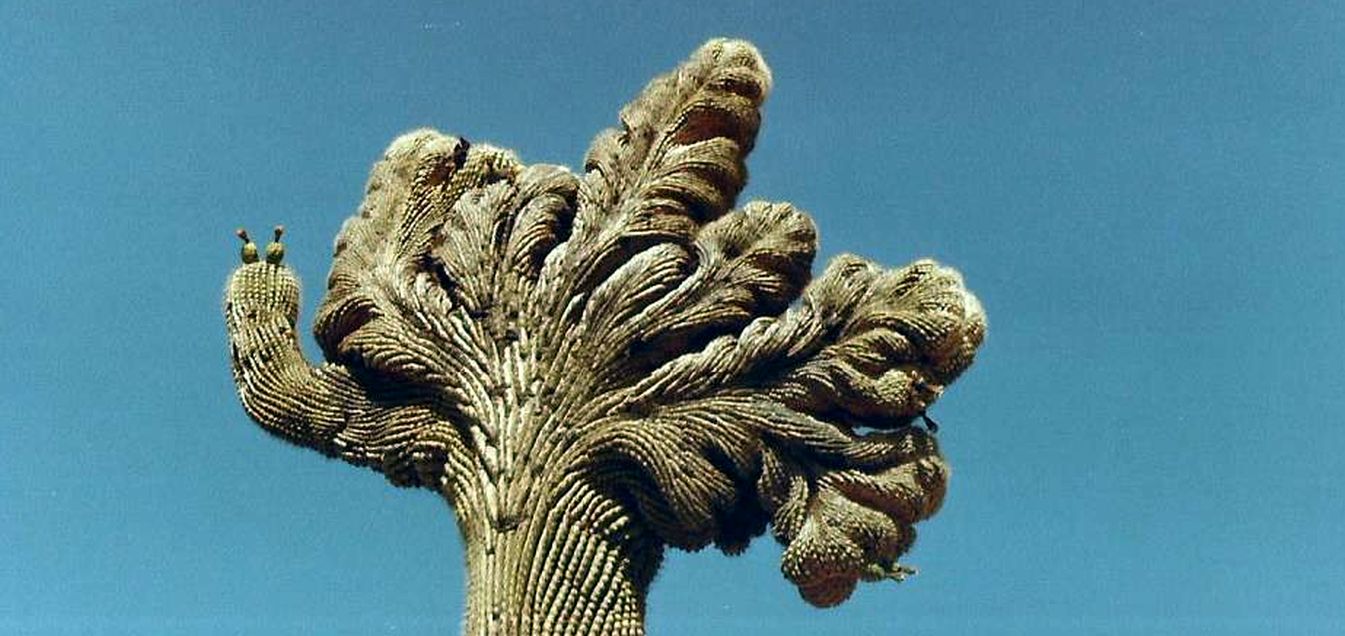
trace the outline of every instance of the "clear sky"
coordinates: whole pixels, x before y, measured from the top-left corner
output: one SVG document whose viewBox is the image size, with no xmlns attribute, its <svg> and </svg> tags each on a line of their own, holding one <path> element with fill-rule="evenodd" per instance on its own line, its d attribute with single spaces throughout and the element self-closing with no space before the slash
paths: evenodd
<svg viewBox="0 0 1345 636">
<path fill-rule="evenodd" d="M 824 260 L 849 250 L 895 266 L 928 255 L 960 268 L 988 310 L 991 332 L 976 364 L 934 409 L 954 472 L 949 498 L 908 557 L 922 572 L 906 583 L 862 586 L 847 604 L 825 612 L 808 607 L 778 571 L 779 546 L 763 536 L 744 557 L 672 553 L 649 595 L 651 634 L 1338 634 L 1345 630 L 1345 58 L 1345 6 L 1341 2 L 879 2 L 808 9 L 771 2 L 503 6 L 342 2 L 260 9 L 12 1 L 0 3 L 0 252 L 8 261 L 0 282 L 0 633 L 360 634 L 458 630 L 463 597 L 462 549 L 448 507 L 431 492 L 395 490 L 379 476 L 277 442 L 246 419 L 232 390 L 219 296 L 238 249 L 232 229 L 287 224 L 290 261 L 307 284 L 303 329 L 308 330 L 339 225 L 357 206 L 369 166 L 397 133 L 424 125 L 517 149 L 524 160 L 578 165 L 590 139 L 645 82 L 715 35 L 747 37 L 760 45 L 776 77 L 745 197 L 792 201 L 816 216 Z"/>
</svg>

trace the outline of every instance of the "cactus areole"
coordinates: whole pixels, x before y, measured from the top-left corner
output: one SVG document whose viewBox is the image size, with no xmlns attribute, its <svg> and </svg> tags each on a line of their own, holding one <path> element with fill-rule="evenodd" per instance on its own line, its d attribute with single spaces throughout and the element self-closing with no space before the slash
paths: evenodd
<svg viewBox="0 0 1345 636">
<path fill-rule="evenodd" d="M 666 547 L 739 552 L 768 528 L 783 545 L 782 572 L 814 606 L 844 602 L 859 581 L 902 577 L 912 571 L 897 561 L 914 542 L 913 524 L 938 511 L 949 475 L 925 411 L 971 362 L 985 331 L 984 313 L 955 271 L 926 260 L 889 270 L 852 255 L 839 256 L 813 279 L 816 230 L 809 217 L 787 203 L 751 202 L 735 208 L 771 81 L 768 68 L 752 44 L 715 39 L 674 71 L 653 81 L 592 144 L 580 175 L 554 165 L 524 165 L 509 151 L 422 129 L 397 138 L 373 168 L 362 205 L 339 233 L 325 295 L 313 328 L 326 360 L 311 366 L 298 345 L 299 283 L 284 261 L 280 227 L 264 253 L 243 233 L 242 263 L 228 281 L 225 311 L 234 376 L 244 409 L 266 432 L 381 473 L 395 485 L 437 490 L 453 508 L 467 549 L 467 634 L 643 634 L 646 593 Z"/>
</svg>

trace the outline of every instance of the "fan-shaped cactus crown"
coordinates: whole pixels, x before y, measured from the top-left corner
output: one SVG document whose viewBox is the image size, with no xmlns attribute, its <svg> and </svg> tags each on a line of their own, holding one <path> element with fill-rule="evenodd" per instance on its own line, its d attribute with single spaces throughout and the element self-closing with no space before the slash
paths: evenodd
<svg viewBox="0 0 1345 636">
<path fill-rule="evenodd" d="M 515 574 L 498 589 L 474 577 L 469 628 L 542 623 L 593 602 L 597 615 L 622 605 L 621 586 L 583 591 L 593 599 L 555 608 L 539 592 L 568 561 L 523 564 L 565 546 L 624 572 L 639 616 L 661 544 L 694 550 L 711 543 L 735 553 L 769 526 L 786 546 L 782 569 L 809 602 L 825 606 L 843 601 L 859 580 L 905 575 L 897 561 L 914 539 L 913 524 L 938 510 L 949 474 L 933 436 L 916 421 L 970 363 L 985 331 L 984 313 L 955 272 L 927 260 L 890 270 L 845 254 L 810 279 L 817 235 L 812 220 L 789 204 L 752 202 L 735 209 L 771 79 L 758 51 L 742 41 L 708 42 L 677 70 L 654 80 L 591 145 L 580 176 L 558 166 L 524 164 L 505 150 L 422 129 L 396 139 L 372 171 L 363 205 L 341 230 L 315 332 L 327 362 L 308 367 L 293 340 L 299 287 L 281 260 L 280 229 L 261 263 L 250 241 L 229 286 L 226 307 L 236 377 L 246 410 L 264 427 L 288 439 L 381 471 L 396 484 L 441 490 L 456 509 L 474 570 L 484 561 Z M 597 528 L 596 538 L 568 540 L 567 524 Z"/>
</svg>

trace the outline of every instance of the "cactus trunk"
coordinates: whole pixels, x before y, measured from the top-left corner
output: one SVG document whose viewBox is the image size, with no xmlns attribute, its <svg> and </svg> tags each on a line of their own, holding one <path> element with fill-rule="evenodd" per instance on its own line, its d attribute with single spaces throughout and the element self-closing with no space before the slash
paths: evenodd
<svg viewBox="0 0 1345 636">
<path fill-rule="evenodd" d="M 661 545 L 635 524 L 618 501 L 582 483 L 574 483 L 554 496 L 516 502 L 518 513 L 485 524 L 472 521 L 491 517 L 458 510 L 467 551 L 468 593 L 464 635 L 483 636 L 562 634 L 618 636 L 642 636 L 646 588 L 661 559 Z"/>
</svg>

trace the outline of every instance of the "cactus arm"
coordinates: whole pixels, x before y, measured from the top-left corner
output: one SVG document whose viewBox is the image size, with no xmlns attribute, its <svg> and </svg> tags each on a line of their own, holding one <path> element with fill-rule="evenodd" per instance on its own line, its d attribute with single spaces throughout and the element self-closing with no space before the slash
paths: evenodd
<svg viewBox="0 0 1345 636">
<path fill-rule="evenodd" d="M 395 462 L 409 431 L 432 423 L 432 411 L 382 403 L 372 398 L 369 384 L 344 365 L 329 363 L 313 366 L 307 361 L 298 342 L 296 324 L 299 307 L 300 286 L 292 270 L 282 263 L 284 246 L 277 241 L 268 246 L 266 261 L 259 261 L 256 249 L 241 230 L 244 241 L 243 264 L 232 273 L 227 286 L 224 308 L 231 353 L 232 372 L 244 411 L 266 431 L 294 444 L 387 472 L 388 464 Z"/>
</svg>

